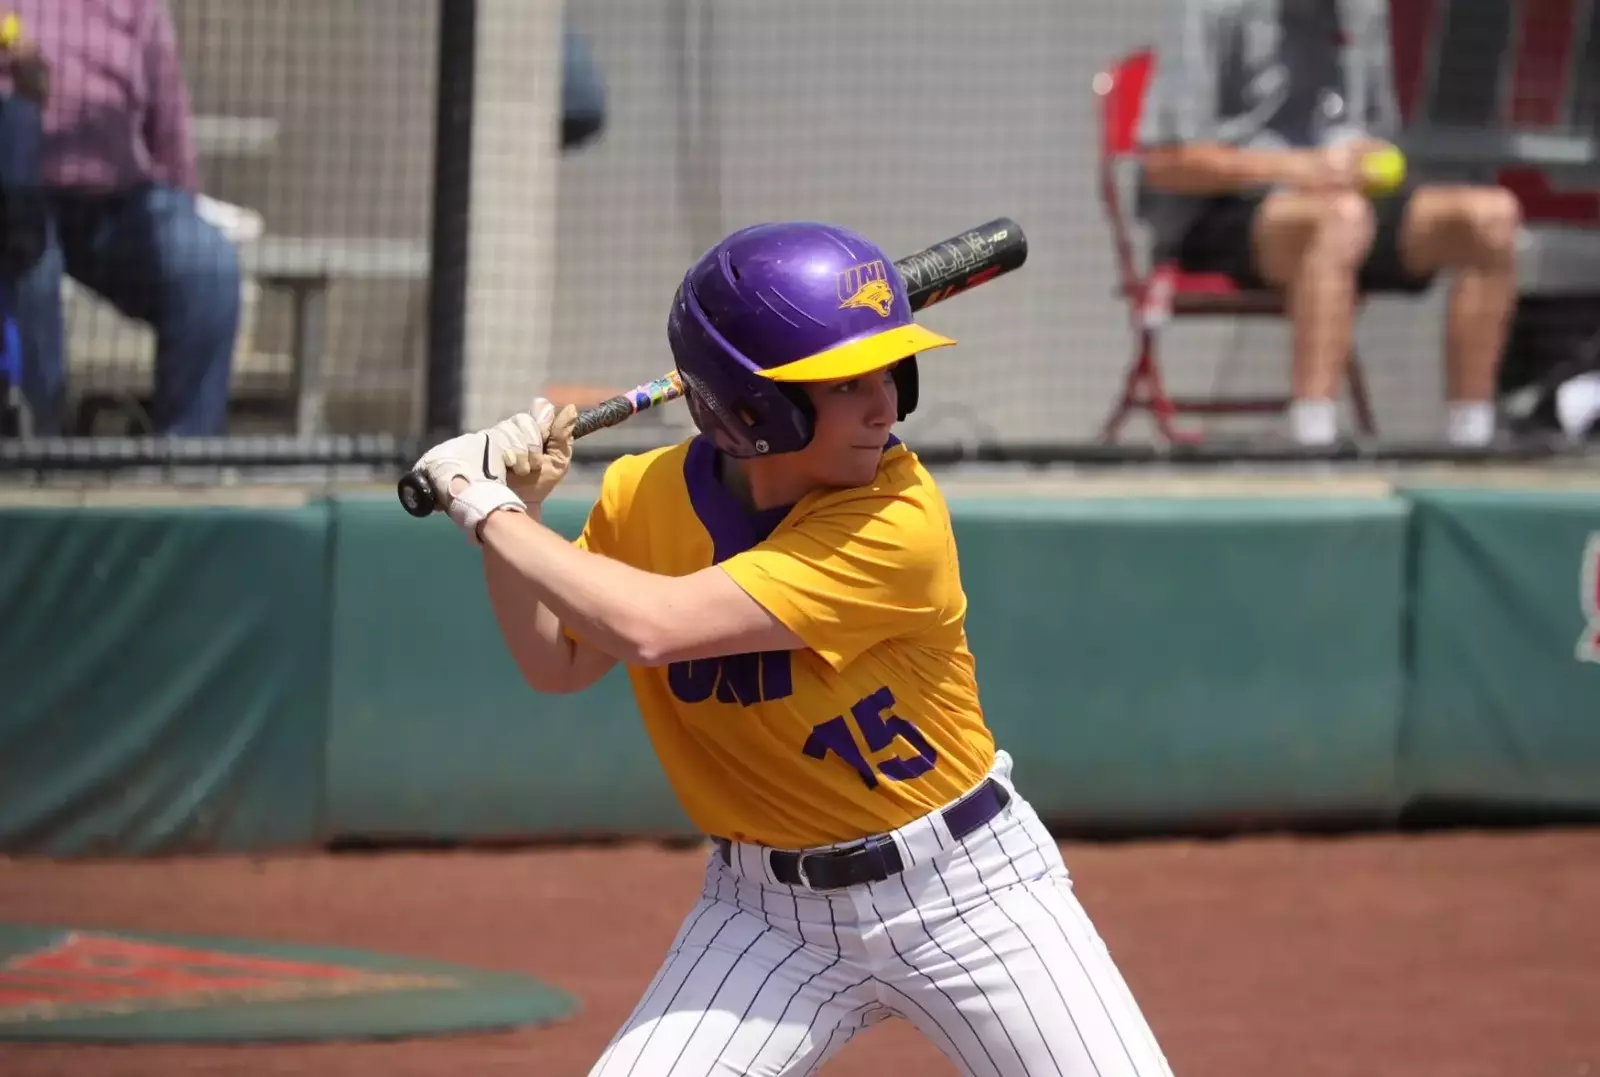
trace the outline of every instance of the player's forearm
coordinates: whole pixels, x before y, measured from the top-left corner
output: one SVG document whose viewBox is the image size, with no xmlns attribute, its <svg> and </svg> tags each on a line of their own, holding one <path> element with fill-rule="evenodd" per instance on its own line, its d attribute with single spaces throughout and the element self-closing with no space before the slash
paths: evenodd
<svg viewBox="0 0 1600 1077">
<path fill-rule="evenodd" d="M 651 665 L 676 614 L 674 580 L 580 549 L 530 516 L 513 512 L 495 512 L 480 529 L 485 549 L 504 563 L 561 622 L 604 653 L 629 665 Z"/>
<path fill-rule="evenodd" d="M 1296 182 L 1308 168 L 1307 155 L 1291 150 L 1249 150 L 1218 143 L 1193 143 L 1149 149 L 1141 156 L 1145 182 L 1153 189 L 1175 194 L 1206 195 L 1226 194 L 1274 184 Z"/>
<path fill-rule="evenodd" d="M 587 687 L 600 677 L 612 663 L 612 659 L 568 638 L 557 615 L 541 602 L 536 591 L 501 555 L 489 548 L 484 555 L 485 579 L 492 609 L 513 660 L 529 685 L 537 691 L 551 693 L 575 692 Z"/>
</svg>

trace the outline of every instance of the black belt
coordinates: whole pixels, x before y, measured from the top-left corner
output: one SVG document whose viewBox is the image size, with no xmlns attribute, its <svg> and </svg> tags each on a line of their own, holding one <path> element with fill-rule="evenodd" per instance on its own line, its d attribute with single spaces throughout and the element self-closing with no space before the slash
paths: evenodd
<svg viewBox="0 0 1600 1077">
<path fill-rule="evenodd" d="M 774 850 L 767 853 L 773 874 L 783 884 L 818 890 L 831 890 L 887 880 L 905 868 L 898 846 L 889 836 L 879 835 L 845 848 L 805 853 Z M 988 779 L 973 792 L 941 813 L 954 840 L 959 841 L 994 819 L 1009 804 L 1009 793 L 995 779 Z M 715 842 L 725 863 L 731 863 L 731 843 L 726 839 L 716 837 Z"/>
</svg>

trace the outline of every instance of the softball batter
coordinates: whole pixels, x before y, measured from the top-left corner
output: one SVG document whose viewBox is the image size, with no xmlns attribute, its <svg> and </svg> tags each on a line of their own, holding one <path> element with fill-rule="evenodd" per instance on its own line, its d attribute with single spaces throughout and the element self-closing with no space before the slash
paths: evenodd
<svg viewBox="0 0 1600 1077">
<path fill-rule="evenodd" d="M 667 335 L 699 435 L 684 443 L 615 461 L 576 544 L 541 525 L 538 506 L 568 469 L 576 411 L 537 400 L 527 413 L 436 446 L 419 460 L 454 520 L 483 551 L 489 595 L 510 651 L 536 691 L 578 692 L 623 662 L 660 761 L 690 819 L 714 839 L 702 893 L 641 1000 L 591 1071 L 607 1077 L 811 1074 L 862 1028 L 894 1015 L 909 1020 L 967 1075 L 1154 1077 L 1171 1073 L 1140 1011 L 1074 894 L 1056 845 L 1010 780 L 1011 764 L 985 725 L 964 628 L 966 607 L 948 509 L 930 475 L 891 430 L 917 405 L 918 355 L 955 342 L 915 322 L 893 261 L 863 236 L 819 223 L 751 226 L 730 235 L 691 266 L 673 300 Z"/>
</svg>

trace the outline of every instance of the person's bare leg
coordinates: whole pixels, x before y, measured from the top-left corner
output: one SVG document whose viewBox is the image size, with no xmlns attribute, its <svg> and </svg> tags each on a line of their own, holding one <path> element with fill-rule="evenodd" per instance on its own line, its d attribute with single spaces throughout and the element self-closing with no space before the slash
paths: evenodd
<svg viewBox="0 0 1600 1077">
<path fill-rule="evenodd" d="M 1521 218 L 1519 202 L 1508 190 L 1496 187 L 1441 186 L 1420 188 L 1414 193 L 1401 226 L 1400 253 L 1405 268 L 1420 275 L 1455 269 L 1447 316 L 1445 340 L 1449 438 L 1456 443 L 1483 444 L 1493 437 L 1497 373 L 1517 296 L 1516 240 Z"/>
<path fill-rule="evenodd" d="M 1337 397 L 1347 370 L 1357 308 L 1357 273 L 1371 246 L 1375 227 L 1371 205 L 1354 193 L 1323 195 L 1276 191 L 1261 203 L 1251 229 L 1257 269 L 1267 284 L 1285 290 L 1293 337 L 1293 366 L 1290 422 L 1293 435 L 1302 443 L 1326 444 L 1337 438 Z"/>
<path fill-rule="evenodd" d="M 628 391 L 623 387 L 569 383 L 547 385 L 541 393 L 558 406 L 569 404 L 582 408 L 590 407 Z"/>
</svg>

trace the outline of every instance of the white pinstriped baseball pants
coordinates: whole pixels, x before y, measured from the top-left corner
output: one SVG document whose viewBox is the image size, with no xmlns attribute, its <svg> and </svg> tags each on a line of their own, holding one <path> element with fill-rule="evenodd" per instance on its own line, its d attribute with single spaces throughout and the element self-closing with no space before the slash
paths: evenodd
<svg viewBox="0 0 1600 1077">
<path fill-rule="evenodd" d="M 731 865 L 712 852 L 703 891 L 638 1005 L 591 1071 L 591 1077 L 803 1076 L 813 1072 L 863 1028 L 894 1015 L 908 1019 L 964 1073 L 977 1077 L 1172 1077 L 1165 1058 L 1098 934 L 1075 897 L 1057 847 L 1032 809 L 1010 785 L 1010 758 L 1002 751 L 992 774 L 1013 796 L 997 818 L 956 844 L 938 812 L 894 832 L 906 869 L 885 881 L 822 894 L 776 882 L 759 847 L 734 845 Z"/>
</svg>

